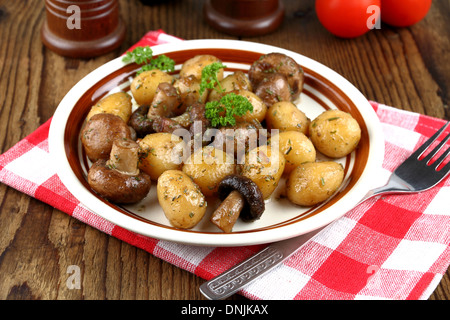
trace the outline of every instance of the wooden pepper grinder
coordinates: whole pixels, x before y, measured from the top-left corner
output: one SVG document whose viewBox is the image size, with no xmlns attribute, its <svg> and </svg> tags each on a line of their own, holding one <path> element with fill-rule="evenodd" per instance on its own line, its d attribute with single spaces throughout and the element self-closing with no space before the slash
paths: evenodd
<svg viewBox="0 0 450 320">
<path fill-rule="evenodd" d="M 203 10 L 205 20 L 213 27 L 218 30 L 236 36 L 257 36 L 269 33 L 279 27 L 284 17 L 284 7 L 281 0 L 206 0 Z"/>
<path fill-rule="evenodd" d="M 117 0 L 78 0 L 74 1 L 58 0 L 45 0 L 46 8 L 46 18 L 41 30 L 41 37 L 44 44 L 53 51 L 63 56 L 75 58 L 89 58 L 101 55 L 111 51 L 120 46 L 125 36 L 125 26 L 119 15 L 119 6 Z"/>
</svg>

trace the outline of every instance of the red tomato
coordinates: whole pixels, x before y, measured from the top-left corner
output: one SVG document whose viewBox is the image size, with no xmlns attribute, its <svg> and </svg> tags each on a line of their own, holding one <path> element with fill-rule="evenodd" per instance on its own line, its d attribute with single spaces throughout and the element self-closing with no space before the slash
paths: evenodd
<svg viewBox="0 0 450 320">
<path fill-rule="evenodd" d="M 382 21 L 390 25 L 400 27 L 406 27 L 414 24 L 420 21 L 425 17 L 429 10 L 431 6 L 432 0 L 381 0 L 381 17 Z"/>
<path fill-rule="evenodd" d="M 373 26 L 375 19 L 379 19 L 381 0 L 316 0 L 315 5 L 317 15 L 319 20 L 326 29 L 337 36 L 345 38 L 351 38 L 360 36 L 371 30 L 370 26 Z"/>
</svg>

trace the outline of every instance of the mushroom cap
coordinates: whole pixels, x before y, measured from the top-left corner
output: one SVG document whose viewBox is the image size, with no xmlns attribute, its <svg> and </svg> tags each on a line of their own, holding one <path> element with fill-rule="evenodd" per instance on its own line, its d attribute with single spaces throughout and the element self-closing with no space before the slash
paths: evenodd
<svg viewBox="0 0 450 320">
<path fill-rule="evenodd" d="M 152 127 L 153 123 L 153 119 L 149 119 L 147 116 L 148 111 L 150 107 L 149 105 L 144 105 L 140 106 L 132 113 L 130 118 L 128 122 L 129 126 L 134 129 L 138 137 L 144 137 L 146 134 L 153 133 L 153 129 Z"/>
<path fill-rule="evenodd" d="M 109 158 L 113 142 L 116 139 L 132 139 L 131 132 L 128 126 L 122 118 L 116 115 L 109 113 L 99 113 L 91 117 L 85 124 L 81 133 L 81 141 L 87 156 L 93 162 L 99 159 L 105 159 Z"/>
<path fill-rule="evenodd" d="M 270 74 L 278 73 L 282 74 L 287 78 L 292 94 L 292 101 L 298 98 L 303 88 L 304 80 L 304 72 L 301 66 L 291 57 L 279 52 L 273 52 L 262 56 L 252 64 L 248 73 L 251 84 L 255 88 Z"/>
<path fill-rule="evenodd" d="M 88 174 L 88 182 L 92 189 L 107 200 L 114 203 L 121 204 L 127 204 L 139 202 L 141 200 L 147 195 L 151 187 L 151 179 L 147 174 L 141 171 L 138 175 L 135 176 L 124 174 L 106 165 L 107 159 L 99 159 L 90 167 Z"/>
<path fill-rule="evenodd" d="M 237 191 L 243 196 L 245 200 L 245 204 L 241 212 L 240 217 L 245 221 L 251 221 L 256 220 L 260 218 L 265 209 L 265 204 L 262 192 L 256 184 L 250 179 L 246 177 L 236 174 L 232 174 L 225 177 L 219 184 L 218 189 L 218 193 L 219 197 L 222 201 L 233 191 Z"/>
<path fill-rule="evenodd" d="M 255 93 L 268 107 L 280 101 L 292 101 L 291 89 L 288 80 L 286 76 L 280 73 L 269 73 L 258 85 L 255 89 Z"/>
</svg>

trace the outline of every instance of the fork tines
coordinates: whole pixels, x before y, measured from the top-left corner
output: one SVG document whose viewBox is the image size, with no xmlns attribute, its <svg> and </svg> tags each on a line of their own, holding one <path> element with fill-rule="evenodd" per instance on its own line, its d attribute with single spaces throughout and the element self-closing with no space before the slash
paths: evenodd
<svg viewBox="0 0 450 320">
<path fill-rule="evenodd" d="M 448 122 L 441 128 L 411 155 L 418 160 L 422 154 L 432 145 L 445 130 L 450 124 L 450 122 Z M 428 164 L 433 157 L 441 150 L 450 138 L 450 132 L 434 149 L 430 151 L 428 155 L 421 160 Z M 432 163 L 433 167 L 437 168 L 445 159 L 450 153 L 450 148 L 448 148 L 437 160 Z M 445 167 L 446 170 L 450 168 L 450 161 Z"/>
</svg>

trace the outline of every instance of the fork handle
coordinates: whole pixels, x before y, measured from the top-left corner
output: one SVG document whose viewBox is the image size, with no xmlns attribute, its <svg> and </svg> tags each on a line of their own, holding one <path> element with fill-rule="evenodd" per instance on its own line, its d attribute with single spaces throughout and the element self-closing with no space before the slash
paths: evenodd
<svg viewBox="0 0 450 320">
<path fill-rule="evenodd" d="M 413 189 L 408 185 L 404 183 L 400 182 L 400 180 L 394 173 L 390 178 L 387 184 L 381 187 L 376 188 L 369 191 L 358 203 L 358 205 L 367 200 L 375 196 L 381 195 L 381 194 L 404 193 L 409 193 L 413 192 Z"/>
</svg>

